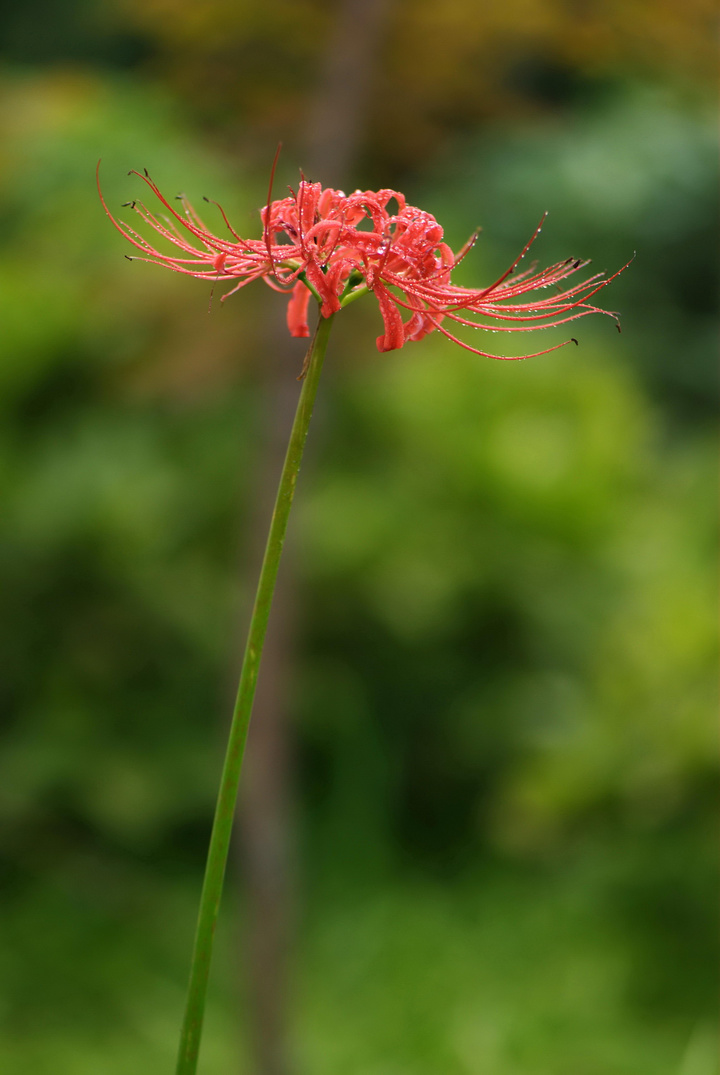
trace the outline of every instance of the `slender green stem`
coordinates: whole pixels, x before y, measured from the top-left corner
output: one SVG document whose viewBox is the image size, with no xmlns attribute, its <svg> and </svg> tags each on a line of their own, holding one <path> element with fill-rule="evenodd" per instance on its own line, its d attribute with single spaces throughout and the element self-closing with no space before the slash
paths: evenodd
<svg viewBox="0 0 720 1075">
<path fill-rule="evenodd" d="M 197 1066 L 214 936 L 229 849 L 242 763 L 261 656 L 285 534 L 332 320 L 321 317 L 308 353 L 304 378 L 280 481 L 254 603 L 216 807 L 200 903 L 185 1013 L 181 1033 L 177 1075 L 195 1075 Z"/>
</svg>

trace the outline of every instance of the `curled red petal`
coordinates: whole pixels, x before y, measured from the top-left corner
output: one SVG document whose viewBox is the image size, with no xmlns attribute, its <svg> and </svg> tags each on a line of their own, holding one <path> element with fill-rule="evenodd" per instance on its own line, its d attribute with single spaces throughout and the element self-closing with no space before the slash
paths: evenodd
<svg viewBox="0 0 720 1075">
<path fill-rule="evenodd" d="M 378 280 L 374 287 L 374 292 L 377 298 L 385 328 L 385 333 L 377 338 L 376 343 L 379 351 L 384 352 L 401 348 L 405 341 L 405 332 L 401 315 L 389 291 Z"/>
<path fill-rule="evenodd" d="M 298 281 L 295 285 L 288 303 L 287 312 L 287 324 L 292 337 L 309 337 L 310 333 L 307 318 L 308 305 L 311 293 L 302 281 Z"/>
</svg>

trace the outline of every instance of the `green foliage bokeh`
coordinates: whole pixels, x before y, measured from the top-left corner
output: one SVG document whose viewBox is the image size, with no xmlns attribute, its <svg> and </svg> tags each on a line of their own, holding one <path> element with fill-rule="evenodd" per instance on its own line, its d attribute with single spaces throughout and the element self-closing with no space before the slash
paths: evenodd
<svg viewBox="0 0 720 1075">
<path fill-rule="evenodd" d="M 489 131 L 461 143 L 462 173 L 430 165 L 406 193 L 441 216 L 455 245 L 480 221 L 486 232 L 463 272 L 490 277 L 512 257 L 544 208 L 553 209 L 538 256 L 590 253 L 609 269 L 638 249 L 638 260 L 607 297 L 626 314 L 621 338 L 609 321 L 580 322 L 581 346 L 521 364 L 489 363 L 436 338 L 381 357 L 373 349 L 377 311 L 359 304 L 346 312 L 332 347 L 292 534 L 300 582 L 301 657 L 294 678 L 304 902 L 298 969 L 298 1048 L 308 1071 L 638 1075 L 711 1075 L 712 820 L 708 805 L 716 779 L 710 723 L 716 631 L 712 603 L 714 449 L 708 429 L 709 258 L 700 242 L 714 179 L 709 128 L 703 112 L 631 86 L 577 129 L 547 124 L 534 135 Z M 221 751 L 227 684 L 248 587 L 240 571 L 255 488 L 264 400 L 255 301 L 246 293 L 209 315 L 202 285 L 122 260 L 123 244 L 102 215 L 92 183 L 98 157 L 111 206 L 135 194 L 127 167 L 148 165 L 162 185 L 219 197 L 242 230 L 254 229 L 263 194 L 244 176 L 230 190 L 224 162 L 199 142 L 163 91 L 81 72 L 5 72 L 1 89 L 3 245 L 0 267 L 0 459 L 5 737 L 0 776 L 5 893 L 3 1069 L 21 1074 L 157 1071 L 170 1065 L 200 871 Z M 233 1038 L 233 937 L 224 926 L 205 1070 L 228 1071 Z"/>
</svg>

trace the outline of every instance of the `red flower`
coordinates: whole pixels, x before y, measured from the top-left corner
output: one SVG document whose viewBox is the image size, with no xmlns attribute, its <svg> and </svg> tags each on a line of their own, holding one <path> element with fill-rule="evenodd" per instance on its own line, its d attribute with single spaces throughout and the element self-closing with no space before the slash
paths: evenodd
<svg viewBox="0 0 720 1075">
<path fill-rule="evenodd" d="M 147 185 L 171 216 L 159 218 L 138 201 L 127 203 L 154 230 L 177 249 L 171 253 L 160 252 L 131 227 L 114 219 L 100 193 L 101 201 L 114 226 L 142 253 L 139 259 L 164 265 L 175 271 L 212 281 L 228 278 L 237 281 L 223 299 L 257 278 L 277 290 L 290 293 L 287 316 L 291 336 L 309 336 L 307 313 L 309 299 L 314 293 L 326 318 L 369 290 L 377 297 L 385 332 L 376 340 L 379 351 L 393 350 L 436 329 L 469 351 L 486 357 L 504 359 L 469 346 L 449 331 L 445 322 L 497 331 L 522 332 L 559 325 L 593 313 L 606 313 L 617 321 L 617 315 L 590 304 L 589 300 L 628 266 L 605 278 L 601 272 L 562 290 L 560 283 L 590 263 L 571 258 L 539 271 L 534 266 L 522 272 L 514 273 L 539 233 L 542 222 L 513 264 L 490 286 L 476 290 L 451 284 L 451 272 L 475 244 L 475 234 L 456 256 L 443 240 L 443 229 L 431 214 L 406 204 L 403 194 L 390 190 L 356 192 L 350 195 L 302 179 L 296 194 L 269 202 L 261 211 L 263 238 L 246 240 L 236 233 L 219 206 L 231 238 L 219 238 L 209 231 L 187 200 L 181 194 L 182 214 L 175 210 L 148 175 L 135 172 Z M 565 342 L 535 354 L 545 354 L 571 341 Z M 553 292 L 540 297 L 539 290 L 550 288 Z M 395 213 L 387 208 L 394 200 Z"/>
</svg>

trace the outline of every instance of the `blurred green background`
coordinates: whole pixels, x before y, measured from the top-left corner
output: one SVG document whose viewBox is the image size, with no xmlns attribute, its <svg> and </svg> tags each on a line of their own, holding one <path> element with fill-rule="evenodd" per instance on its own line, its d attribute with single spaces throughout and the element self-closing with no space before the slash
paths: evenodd
<svg viewBox="0 0 720 1075">
<path fill-rule="evenodd" d="M 411 1 L 114 0 L 105 4 L 42 2 L 4 7 L 0 60 L 0 434 L 3 740 L 0 761 L 2 888 L 0 1071 L 13 1075 L 149 1075 L 172 1070 L 208 830 L 258 552 L 305 345 L 282 339 L 283 300 L 258 284 L 221 307 L 201 283 L 124 260 L 126 246 L 101 213 L 93 183 L 97 158 L 112 209 L 140 193 L 127 169 L 147 166 L 165 192 L 219 198 L 239 231 L 255 237 L 277 140 L 285 142 L 276 191 L 313 164 L 312 178 L 359 188 L 395 186 L 441 221 L 455 249 L 479 223 L 485 230 L 462 275 L 476 286 L 499 275 L 549 209 L 537 254 L 546 263 L 573 254 L 612 271 L 637 250 L 634 265 L 601 298 L 624 316 L 621 336 L 605 318 L 579 322 L 580 345 L 520 364 L 491 363 L 434 336 L 386 356 L 375 351 L 380 315 L 370 299 L 338 318 L 304 467 L 262 691 L 274 742 L 252 745 L 246 808 L 220 931 L 201 1071 L 375 1075 L 717 1075 L 713 1014 L 716 994 L 715 480 L 716 129 L 712 104 L 714 9 L 703 1 L 581 4 L 551 0 Z M 489 348 L 512 354 L 514 339 L 492 336 Z M 528 340 L 559 343 L 561 330 Z"/>
</svg>

